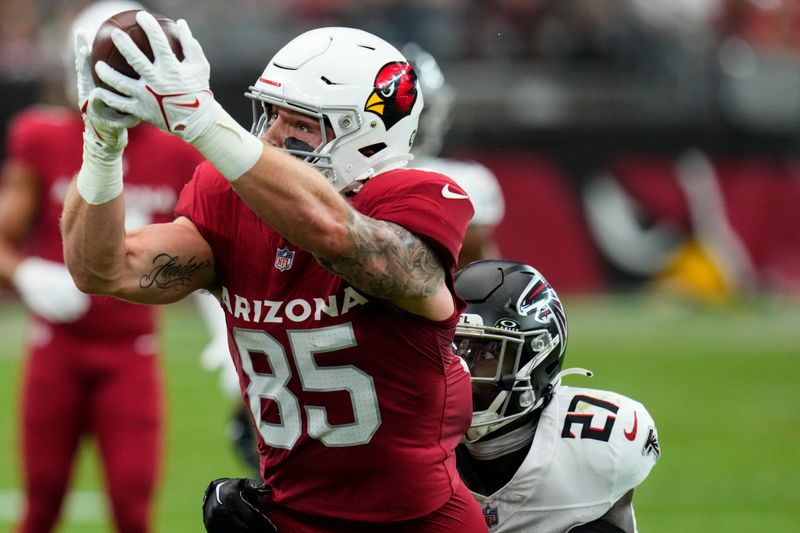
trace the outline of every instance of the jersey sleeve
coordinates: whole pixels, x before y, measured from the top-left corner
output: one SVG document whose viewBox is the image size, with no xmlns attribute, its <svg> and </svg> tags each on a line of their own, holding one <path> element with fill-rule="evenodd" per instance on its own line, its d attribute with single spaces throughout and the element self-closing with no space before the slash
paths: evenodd
<svg viewBox="0 0 800 533">
<path fill-rule="evenodd" d="M 465 191 L 451 179 L 441 174 L 411 169 L 401 169 L 372 179 L 356 197 L 367 192 L 364 214 L 376 219 L 388 221 L 399 225 L 423 239 L 438 251 L 444 263 L 450 268 L 454 266 L 460 252 L 466 228 L 473 215 L 473 206 Z"/>
<path fill-rule="evenodd" d="M 625 397 L 621 404 L 617 419 L 621 429 L 616 436 L 617 448 L 617 471 L 615 492 L 622 494 L 634 488 L 644 481 L 658 460 L 661 453 L 656 426 L 652 417 L 643 404 Z"/>
<path fill-rule="evenodd" d="M 174 210 L 176 216 L 183 216 L 192 221 L 206 240 L 210 242 L 212 223 L 215 219 L 214 214 L 222 213 L 224 208 L 219 206 L 215 207 L 214 202 L 219 200 L 228 192 L 229 184 L 209 162 L 202 162 L 196 169 L 192 178 L 182 189 Z"/>
<path fill-rule="evenodd" d="M 419 167 L 443 174 L 455 181 L 469 196 L 475 211 L 469 224 L 477 226 L 496 226 L 503 219 L 505 212 L 505 201 L 498 179 L 492 171 L 482 164 L 474 161 L 442 158 L 429 158 L 422 161 L 423 166 Z"/>
<path fill-rule="evenodd" d="M 558 455 L 551 466 L 551 470 L 559 474 L 552 479 L 570 479 L 580 480 L 580 490 L 571 494 L 567 488 L 561 501 L 573 501 L 577 498 L 587 502 L 605 501 L 613 503 L 645 480 L 660 456 L 660 450 L 654 421 L 649 412 L 641 403 L 616 392 L 600 390 L 560 386 L 558 392 L 560 415 L 557 424 Z"/>
</svg>

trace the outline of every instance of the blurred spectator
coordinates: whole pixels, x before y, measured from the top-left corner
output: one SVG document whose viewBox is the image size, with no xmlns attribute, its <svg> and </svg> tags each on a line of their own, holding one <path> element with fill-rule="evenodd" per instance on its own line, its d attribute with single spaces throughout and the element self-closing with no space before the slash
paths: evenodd
<svg viewBox="0 0 800 533">
<path fill-rule="evenodd" d="M 614 35 L 622 30 L 626 20 L 623 16 L 626 3 L 615 0 L 577 0 L 565 1 L 543 0 L 494 0 L 489 2 L 475 2 L 473 8 L 474 39 L 469 44 L 470 55 L 474 57 L 487 57 L 506 60 L 585 62 L 589 61 L 598 62 L 612 60 L 615 50 Z"/>
<path fill-rule="evenodd" d="M 40 61 L 41 57 L 37 45 L 37 38 L 40 24 L 39 13 L 41 6 L 38 1 L 18 0 L 4 0 L 0 5 L 0 79 L 11 80 L 29 79 L 41 75 Z"/>
</svg>

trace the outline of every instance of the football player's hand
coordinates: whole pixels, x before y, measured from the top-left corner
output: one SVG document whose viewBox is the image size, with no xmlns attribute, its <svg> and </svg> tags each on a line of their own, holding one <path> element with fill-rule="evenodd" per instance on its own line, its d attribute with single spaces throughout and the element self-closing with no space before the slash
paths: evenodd
<svg viewBox="0 0 800 533">
<path fill-rule="evenodd" d="M 98 205 L 109 201 L 120 195 L 123 189 L 122 176 L 122 153 L 128 141 L 127 128 L 135 126 L 139 121 L 138 117 L 123 114 L 109 107 L 98 96 L 98 91 L 92 78 L 92 64 L 90 47 L 83 33 L 78 30 L 75 41 L 75 62 L 79 105 L 84 120 L 83 147 L 83 162 L 77 178 L 77 189 L 82 198 L 91 205 Z"/>
<path fill-rule="evenodd" d="M 180 62 L 172 50 L 161 26 L 147 11 L 139 11 L 136 20 L 147 35 L 154 55 L 154 61 L 150 61 L 125 32 L 115 29 L 112 33 L 112 41 L 128 63 L 141 76 L 137 80 L 123 75 L 102 61 L 95 64 L 95 71 L 102 80 L 123 95 L 101 88 L 95 89 L 92 94 L 116 110 L 133 115 L 181 138 L 196 147 L 229 181 L 235 181 L 253 166 L 261 155 L 264 147 L 260 140 L 239 125 L 215 100 L 209 88 L 210 66 L 199 43 L 192 35 L 185 20 L 177 20 L 178 37 L 185 58 Z"/>
<path fill-rule="evenodd" d="M 134 115 L 168 132 L 175 134 L 190 143 L 212 126 L 220 109 L 209 88 L 210 66 L 199 43 L 192 35 L 185 20 L 177 20 L 178 37 L 184 54 L 183 62 L 177 59 L 162 28 L 152 15 L 146 11 L 140 11 L 137 15 L 137 22 L 148 37 L 155 58 L 151 62 L 126 33 L 118 29 L 113 30 L 111 37 L 119 52 L 140 76 L 138 80 L 123 75 L 104 62 L 98 62 L 95 68 L 99 78 L 125 96 L 103 89 L 98 89 L 98 96 L 110 106 L 124 113 Z"/>
<path fill-rule="evenodd" d="M 118 156 L 122 151 L 127 143 L 127 129 L 136 125 L 140 121 L 137 117 L 121 113 L 109 107 L 101 100 L 97 98 L 96 88 L 92 76 L 92 63 L 90 46 L 81 30 L 76 33 L 75 44 L 75 65 L 77 77 L 78 103 L 84 118 L 86 140 L 92 140 L 91 145 L 97 148 L 100 156 L 108 154 Z"/>
<path fill-rule="evenodd" d="M 264 497 L 269 491 L 269 487 L 265 486 L 260 480 L 241 478 L 221 478 L 211 482 L 205 492 L 203 499 L 203 520 L 205 528 L 208 533 L 268 533 L 277 531 L 274 525 L 267 516 Z"/>
<path fill-rule="evenodd" d="M 90 303 L 89 296 L 81 292 L 75 285 L 67 269 L 63 264 L 46 260 L 36 257 L 29 257 L 22 261 L 16 268 L 12 277 L 12 282 L 20 297 L 29 310 L 51 322 L 58 323 L 75 321 L 82 316 L 88 310 Z"/>
</svg>

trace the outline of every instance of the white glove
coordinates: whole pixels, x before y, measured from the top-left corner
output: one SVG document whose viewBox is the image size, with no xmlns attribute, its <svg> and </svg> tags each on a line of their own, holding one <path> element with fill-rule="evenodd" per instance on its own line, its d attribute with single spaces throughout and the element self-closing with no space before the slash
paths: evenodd
<svg viewBox="0 0 800 533">
<path fill-rule="evenodd" d="M 147 35 L 154 55 L 154 61 L 150 61 L 125 32 L 115 28 L 111 36 L 116 47 L 132 68 L 140 75 L 140 79 L 132 79 L 118 72 L 104 62 L 98 62 L 95 69 L 101 79 L 124 96 L 102 88 L 96 89 L 93 95 L 119 111 L 136 116 L 192 144 L 230 180 L 234 181 L 253 166 L 263 150 L 262 143 L 233 120 L 214 98 L 209 86 L 210 67 L 200 44 L 192 35 L 187 23 L 182 19 L 177 21 L 178 36 L 185 59 L 180 62 L 172 50 L 161 26 L 148 11 L 141 11 L 137 13 L 137 22 Z"/>
<path fill-rule="evenodd" d="M 82 31 L 76 32 L 75 49 L 75 63 L 79 104 L 84 120 L 84 134 L 83 163 L 77 179 L 77 188 L 82 197 L 89 203 L 95 205 L 105 203 L 122 193 L 122 153 L 128 141 L 127 128 L 135 126 L 141 120 L 134 116 L 123 114 L 107 106 L 103 101 L 96 98 L 93 92 L 95 87 L 91 72 L 92 65 L 90 48 Z"/>
<path fill-rule="evenodd" d="M 46 260 L 36 257 L 28 257 L 19 264 L 13 274 L 11 281 L 26 306 L 34 313 L 53 323 L 73 322 L 84 315 L 90 306 L 90 298 L 76 287 L 70 274 L 63 264 Z"/>
</svg>

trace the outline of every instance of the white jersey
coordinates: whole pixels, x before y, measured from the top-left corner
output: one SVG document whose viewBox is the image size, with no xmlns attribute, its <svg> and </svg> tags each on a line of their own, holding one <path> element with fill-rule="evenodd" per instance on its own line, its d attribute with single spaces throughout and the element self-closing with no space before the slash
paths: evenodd
<svg viewBox="0 0 800 533">
<path fill-rule="evenodd" d="M 477 225 L 494 226 L 502 220 L 505 210 L 505 204 L 501 189 L 496 177 L 487 167 L 474 161 L 458 160 L 435 157 L 418 157 L 410 163 L 414 168 L 431 171 L 446 175 L 455 181 L 469 196 L 474 208 L 474 213 L 469 225 Z"/>
<path fill-rule="evenodd" d="M 642 404 L 614 392 L 561 386 L 542 413 L 529 453 L 510 482 L 490 497 L 472 493 L 483 510 L 491 533 L 563 533 L 578 525 L 602 518 L 629 533 L 635 533 L 637 529 L 631 499 L 620 499 L 645 479 L 660 456 L 660 450 L 654 421 Z"/>
</svg>

